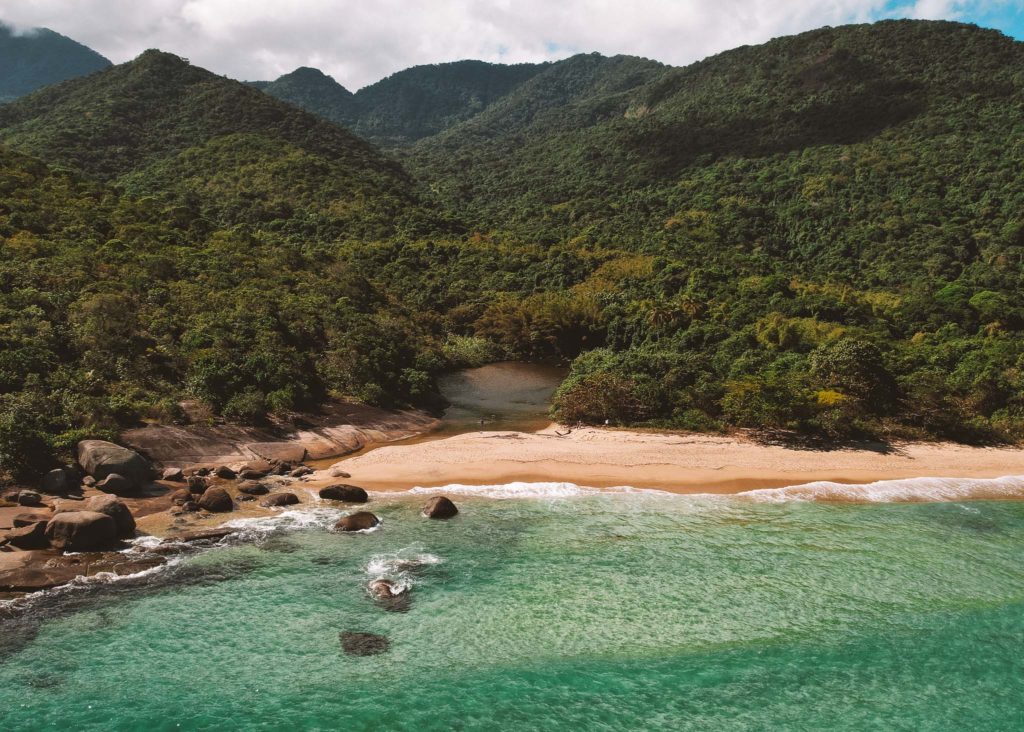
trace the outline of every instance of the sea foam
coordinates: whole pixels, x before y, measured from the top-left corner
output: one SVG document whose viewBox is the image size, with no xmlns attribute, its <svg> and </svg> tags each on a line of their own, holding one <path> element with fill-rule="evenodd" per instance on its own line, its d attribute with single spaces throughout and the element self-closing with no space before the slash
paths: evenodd
<svg viewBox="0 0 1024 732">
<path fill-rule="evenodd" d="M 441 494 L 484 497 L 493 499 L 568 498 L 614 493 L 640 493 L 665 494 L 661 491 L 625 486 L 618 486 L 604 489 L 582 486 L 568 482 L 512 482 L 504 484 L 492 484 L 474 485 L 456 484 L 434 487 L 415 487 L 409 490 L 409 494 Z"/>
<path fill-rule="evenodd" d="M 750 490 L 736 495 L 739 497 L 760 502 L 779 503 L 795 501 L 850 502 L 885 503 L 894 502 L 933 502 L 996 499 L 1024 499 L 1024 476 L 1005 476 L 997 478 L 968 478 L 928 477 L 886 480 L 863 484 L 846 484 L 827 481 L 820 481 L 779 488 Z"/>
</svg>

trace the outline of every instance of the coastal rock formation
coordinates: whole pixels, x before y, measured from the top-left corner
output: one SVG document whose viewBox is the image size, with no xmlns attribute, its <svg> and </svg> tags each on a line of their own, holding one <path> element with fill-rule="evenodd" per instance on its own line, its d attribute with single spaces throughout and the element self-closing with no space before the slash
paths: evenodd
<svg viewBox="0 0 1024 732">
<path fill-rule="evenodd" d="M 173 482 L 182 482 L 185 480 L 183 472 L 181 468 L 174 467 L 164 468 L 161 476 L 162 480 Z"/>
<path fill-rule="evenodd" d="M 453 517 L 458 514 L 458 508 L 450 499 L 445 496 L 437 496 L 428 501 L 422 509 L 422 515 L 428 518 L 437 519 L 447 519 Z"/>
<path fill-rule="evenodd" d="M 41 483 L 41 490 L 45 493 L 52 495 L 64 495 L 76 489 L 79 485 L 78 476 L 72 470 L 65 468 L 57 468 L 50 471 L 45 474 Z"/>
<path fill-rule="evenodd" d="M 139 454 L 134 451 L 109 442 L 98 440 L 85 440 L 78 443 L 77 450 L 78 462 L 85 472 L 99 481 L 114 473 L 128 479 L 137 489 L 148 483 L 152 476 L 152 468 L 149 462 Z"/>
<path fill-rule="evenodd" d="M 282 492 L 269 495 L 259 505 L 263 507 L 277 507 L 298 504 L 299 500 L 295 494 L 288 492 Z"/>
<path fill-rule="evenodd" d="M 89 551 L 111 547 L 117 543 L 117 526 L 113 518 L 105 514 L 92 511 L 75 511 L 55 514 L 46 526 L 45 534 L 52 546 L 65 551 Z"/>
<path fill-rule="evenodd" d="M 26 490 L 21 490 L 16 497 L 16 501 L 20 506 L 31 507 L 42 506 L 42 498 L 40 494 L 34 491 Z"/>
<path fill-rule="evenodd" d="M 387 638 L 377 634 L 362 632 L 345 631 L 340 633 L 340 639 L 343 651 L 348 655 L 357 656 L 370 656 L 380 654 L 389 650 L 390 644 Z"/>
<path fill-rule="evenodd" d="M 357 486 L 345 484 L 335 484 L 323 488 L 319 492 L 319 496 L 324 499 L 353 503 L 364 503 L 368 501 L 368 493 L 362 488 Z"/>
<path fill-rule="evenodd" d="M 133 482 L 127 478 L 117 473 L 111 473 L 97 483 L 96 487 L 100 490 L 118 496 L 130 496 L 138 491 L 139 485 Z"/>
<path fill-rule="evenodd" d="M 300 478 L 313 473 L 314 471 L 313 469 L 307 466 L 299 466 L 291 471 L 289 474 L 291 477 Z"/>
<path fill-rule="evenodd" d="M 193 500 L 193 494 L 186 488 L 182 488 L 171 493 L 170 499 L 172 504 L 177 506 L 181 506 Z"/>
<path fill-rule="evenodd" d="M 188 477 L 187 482 L 188 490 L 192 493 L 197 495 L 202 494 L 207 490 L 208 484 L 207 480 L 203 477 L 198 475 L 193 475 Z"/>
<path fill-rule="evenodd" d="M 41 523 L 45 526 L 52 517 L 50 513 L 36 512 L 26 512 L 15 515 L 12 520 L 12 523 L 15 528 L 25 527 Z"/>
<path fill-rule="evenodd" d="M 352 532 L 361 531 L 373 528 L 380 524 L 380 520 L 375 514 L 365 511 L 359 511 L 341 518 L 334 526 L 335 530 L 346 532 Z"/>
<path fill-rule="evenodd" d="M 269 472 L 268 470 L 262 470 L 247 468 L 240 471 L 236 476 L 241 480 L 253 481 L 261 479 L 267 476 Z"/>
<path fill-rule="evenodd" d="M 221 479 L 228 480 L 234 479 L 236 476 L 236 472 L 229 467 L 224 465 L 216 467 L 213 472 L 215 476 Z"/>
<path fill-rule="evenodd" d="M 134 555 L 118 552 L 76 554 L 61 556 L 48 551 L 25 551 L 21 552 L 0 553 L 0 593 L 16 593 L 33 592 L 66 584 L 77 577 L 109 572 L 118 575 L 133 574 L 163 564 L 166 560 L 162 557 L 147 555 Z"/>
<path fill-rule="evenodd" d="M 46 535 L 46 522 L 37 522 L 31 524 L 15 528 L 5 533 L 2 538 L 4 543 L 22 550 L 28 550 L 43 549 L 49 547 L 49 541 Z"/>
<path fill-rule="evenodd" d="M 112 518 L 115 522 L 118 538 L 124 539 L 131 538 L 135 535 L 136 527 L 136 522 L 131 512 L 125 504 L 117 498 L 111 495 L 103 495 L 90 498 L 84 504 L 84 510 L 104 514 Z"/>
<path fill-rule="evenodd" d="M 212 512 L 228 512 L 234 510 L 234 505 L 230 495 L 224 488 L 212 487 L 205 490 L 197 502 L 200 508 Z"/>
<path fill-rule="evenodd" d="M 241 493 L 253 496 L 265 495 L 269 492 L 269 488 L 264 484 L 254 481 L 246 481 L 238 485 L 238 491 Z"/>
</svg>

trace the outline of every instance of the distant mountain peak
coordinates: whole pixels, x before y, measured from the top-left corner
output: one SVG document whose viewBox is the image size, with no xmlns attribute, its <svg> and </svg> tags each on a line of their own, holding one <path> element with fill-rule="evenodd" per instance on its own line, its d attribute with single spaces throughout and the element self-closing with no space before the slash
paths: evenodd
<svg viewBox="0 0 1024 732">
<path fill-rule="evenodd" d="M 91 49 L 69 38 L 46 28 L 20 30 L 0 21 L 0 102 L 9 101 L 32 92 L 38 88 L 95 72 L 111 66 L 111 62 Z"/>
</svg>

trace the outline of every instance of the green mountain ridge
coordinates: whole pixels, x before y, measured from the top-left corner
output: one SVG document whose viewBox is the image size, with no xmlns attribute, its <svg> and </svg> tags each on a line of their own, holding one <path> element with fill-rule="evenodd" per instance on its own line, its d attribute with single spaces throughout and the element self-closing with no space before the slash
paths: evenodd
<svg viewBox="0 0 1024 732">
<path fill-rule="evenodd" d="M 346 129 L 264 93 L 152 50 L 130 64 L 52 86 L 0 108 L 0 141 L 7 164 L 0 201 L 0 340 L 0 463 L 39 466 L 77 435 L 102 433 L 143 418 L 174 420 L 177 399 L 197 398 L 228 419 L 248 420 L 314 407 L 331 393 L 386 404 L 432 404 L 437 373 L 499 357 L 572 363 L 555 405 L 561 420 L 706 430 L 742 428 L 830 438 L 949 438 L 972 441 L 1024 440 L 1024 177 L 1024 74 L 1024 45 L 993 31 L 949 22 L 893 21 L 814 31 L 728 52 L 681 69 L 634 57 L 587 54 L 505 75 L 486 65 L 438 65 L 382 85 L 374 108 L 391 110 L 375 138 L 391 140 L 401 163 Z M 288 81 L 314 81 L 340 100 L 359 101 L 315 70 L 303 71 Z M 466 103 L 496 77 L 480 105 Z"/>
<path fill-rule="evenodd" d="M 111 62 L 99 54 L 73 40 L 48 29 L 38 28 L 20 33 L 0 21 L 0 104 L 25 95 L 41 87 L 98 71 L 110 66 Z"/>
</svg>

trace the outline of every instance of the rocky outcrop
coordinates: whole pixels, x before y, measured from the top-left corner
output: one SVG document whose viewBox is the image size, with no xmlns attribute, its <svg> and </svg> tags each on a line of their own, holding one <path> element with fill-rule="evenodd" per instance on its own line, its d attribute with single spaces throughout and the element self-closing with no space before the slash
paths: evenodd
<svg viewBox="0 0 1024 732">
<path fill-rule="evenodd" d="M 254 481 L 244 481 L 238 485 L 238 491 L 241 493 L 253 496 L 265 495 L 269 492 L 269 488 L 264 484 Z"/>
<path fill-rule="evenodd" d="M 66 495 L 79 487 L 80 483 L 78 476 L 75 472 L 67 468 L 57 468 L 46 473 L 41 482 L 41 490 L 45 493 L 52 495 Z"/>
<path fill-rule="evenodd" d="M 365 489 L 357 486 L 345 484 L 335 484 L 322 488 L 319 492 L 319 496 L 324 499 L 353 503 L 364 503 L 368 501 L 368 495 Z"/>
<path fill-rule="evenodd" d="M 428 518 L 437 519 L 448 519 L 453 517 L 458 514 L 458 508 L 450 499 L 445 496 L 436 496 L 427 502 L 422 509 L 422 515 Z"/>
<path fill-rule="evenodd" d="M 91 511 L 109 516 L 114 520 L 118 538 L 125 539 L 134 537 L 136 529 L 136 522 L 130 510 L 122 501 L 111 495 L 92 496 L 85 502 L 83 508 L 87 511 Z"/>
<path fill-rule="evenodd" d="M 137 493 L 140 486 L 127 478 L 117 473 L 111 473 L 106 477 L 99 481 L 96 486 L 99 490 L 118 496 L 129 496 Z"/>
<path fill-rule="evenodd" d="M 234 505 L 230 495 L 224 488 L 212 487 L 206 490 L 197 501 L 199 507 L 207 511 L 216 513 L 221 512 L 228 512 L 234 510 Z"/>
<path fill-rule="evenodd" d="M 90 576 L 101 573 L 124 575 L 133 574 L 163 564 L 166 560 L 162 557 L 111 552 L 76 554 L 63 556 L 51 551 L 26 551 L 0 554 L 0 593 L 20 593 L 33 592 L 66 584 L 79 576 Z"/>
<path fill-rule="evenodd" d="M 262 501 L 260 502 L 260 506 L 265 507 L 279 507 L 298 504 L 299 500 L 295 494 L 288 492 L 282 492 L 269 495 Z"/>
<path fill-rule="evenodd" d="M 127 479 L 137 488 L 141 488 L 151 480 L 153 473 L 150 463 L 137 452 L 110 442 L 98 440 L 85 440 L 78 443 L 77 452 L 78 461 L 85 472 L 99 481 L 115 473 Z"/>
<path fill-rule="evenodd" d="M 118 542 L 117 527 L 114 519 L 107 515 L 92 511 L 75 511 L 55 514 L 46 526 L 45 534 L 52 547 L 66 551 L 85 552 L 112 547 Z"/>
<path fill-rule="evenodd" d="M 381 635 L 363 632 L 343 631 L 339 635 L 343 651 L 348 655 L 357 656 L 370 656 L 379 654 L 389 651 L 390 643 L 386 637 Z"/>
<path fill-rule="evenodd" d="M 150 426 L 126 431 L 122 436 L 126 443 L 137 448 L 164 466 L 185 466 L 197 464 L 218 464 L 231 465 L 259 460 L 299 463 L 305 459 L 321 459 L 349 454 L 373 443 L 384 443 L 407 438 L 434 429 L 439 421 L 422 412 L 412 411 L 394 412 L 337 400 L 325 404 L 318 413 L 302 415 L 300 420 L 277 423 L 266 429 L 229 425 Z"/>
<path fill-rule="evenodd" d="M 341 518 L 334 526 L 335 530 L 345 532 L 353 532 L 367 530 L 373 528 L 381 523 L 379 518 L 375 514 L 365 511 L 359 511 Z"/>
</svg>

